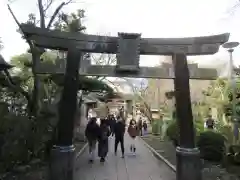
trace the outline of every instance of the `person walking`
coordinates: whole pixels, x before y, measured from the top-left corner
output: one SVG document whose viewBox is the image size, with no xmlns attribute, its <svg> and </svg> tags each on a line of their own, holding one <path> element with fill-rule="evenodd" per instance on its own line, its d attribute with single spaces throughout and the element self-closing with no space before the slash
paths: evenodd
<svg viewBox="0 0 240 180">
<path fill-rule="evenodd" d="M 138 134 L 137 122 L 133 119 L 131 119 L 129 125 L 128 129 L 128 133 L 131 139 L 130 147 L 130 151 L 135 153 L 136 152 L 135 139 Z"/>
<path fill-rule="evenodd" d="M 148 126 L 146 120 L 143 122 L 143 135 L 147 135 L 147 130 Z"/>
<path fill-rule="evenodd" d="M 95 117 L 91 117 L 90 120 L 87 125 L 85 131 L 85 135 L 87 139 L 89 147 L 89 152 L 90 158 L 89 156 L 89 161 L 91 164 L 94 160 L 95 156 L 96 143 L 100 133 L 100 128 L 98 124 L 97 123 L 97 118 Z"/>
<path fill-rule="evenodd" d="M 114 150 L 116 156 L 117 154 L 117 150 L 119 142 L 121 146 L 122 158 L 124 158 L 124 138 L 125 128 L 125 124 L 121 116 L 118 116 L 117 119 L 117 121 L 114 127 L 115 141 Z"/>
<path fill-rule="evenodd" d="M 215 122 L 211 115 L 208 115 L 208 116 L 205 123 L 206 123 L 206 127 L 209 129 L 214 129 L 215 123 Z"/>
<path fill-rule="evenodd" d="M 122 106 L 119 110 L 119 116 L 122 118 L 124 118 L 124 114 L 125 116 L 124 111 L 124 106 Z"/>
<path fill-rule="evenodd" d="M 110 135 L 110 131 L 107 120 L 103 119 L 101 119 L 100 126 L 100 132 L 98 148 L 98 155 L 100 158 L 100 162 L 105 162 L 105 159 L 107 155 L 108 151 L 108 138 Z"/>
<path fill-rule="evenodd" d="M 139 135 L 142 136 L 142 125 L 143 127 L 142 121 L 142 117 L 140 117 L 138 121 L 138 125 Z"/>
<path fill-rule="evenodd" d="M 114 134 L 114 128 L 116 123 L 116 119 L 115 119 L 114 115 L 111 115 L 110 120 L 110 127 L 112 137 Z"/>
<path fill-rule="evenodd" d="M 109 123 L 107 123 L 110 129 L 110 132 L 113 137 L 114 131 L 114 120 L 115 120 L 113 115 L 109 114 L 107 117 L 107 122 Z"/>
</svg>

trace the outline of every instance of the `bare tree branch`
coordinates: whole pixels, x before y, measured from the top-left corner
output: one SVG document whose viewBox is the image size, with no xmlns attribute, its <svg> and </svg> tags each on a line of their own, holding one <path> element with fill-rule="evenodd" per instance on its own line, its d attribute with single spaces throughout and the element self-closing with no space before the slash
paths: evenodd
<svg viewBox="0 0 240 180">
<path fill-rule="evenodd" d="M 11 88 L 21 93 L 27 100 L 29 103 L 31 100 L 31 99 L 28 93 L 21 88 L 21 87 L 14 84 L 11 77 L 9 72 L 6 70 L 4 70 L 5 77 L 8 83 L 8 84 L 10 87 Z"/>
<path fill-rule="evenodd" d="M 116 61 L 116 57 L 111 54 L 107 54 L 108 60 L 107 59 L 107 64 L 110 65 L 114 64 Z"/>
<path fill-rule="evenodd" d="M 41 28 L 45 28 L 45 15 L 43 6 L 42 1 L 43 0 L 38 0 L 39 13 L 40 17 L 40 26 Z"/>
<path fill-rule="evenodd" d="M 128 80 L 130 79 L 125 78 L 121 78 L 125 80 L 132 89 L 134 94 L 137 95 L 138 98 L 140 98 L 145 108 L 145 109 L 147 112 L 144 111 L 143 113 L 151 122 L 152 120 L 152 116 L 151 109 L 149 105 L 144 98 L 142 92 L 140 95 L 137 91 L 137 88 Z"/>
<path fill-rule="evenodd" d="M 60 11 L 61 9 L 65 4 L 65 2 L 62 2 L 57 8 L 53 14 L 47 26 L 47 30 L 48 29 L 51 27 L 54 20 Z"/>
<path fill-rule="evenodd" d="M 34 113 L 34 109 L 36 100 L 37 99 L 38 91 L 39 82 L 38 75 L 36 73 L 36 62 L 37 64 L 40 57 L 40 55 L 38 49 L 35 48 L 33 43 L 29 40 L 22 30 L 19 22 L 13 12 L 9 4 L 8 3 L 8 8 L 15 21 L 19 27 L 19 28 L 22 32 L 23 35 L 30 47 L 31 52 L 32 56 L 33 65 L 32 67 L 32 71 L 34 78 L 34 85 L 33 96 L 31 100 L 29 97 L 29 101 L 30 113 Z"/>
<path fill-rule="evenodd" d="M 52 4 L 54 1 L 55 0 L 48 0 L 46 4 L 44 9 L 44 13 L 46 13 L 46 12 Z"/>
<path fill-rule="evenodd" d="M 23 32 L 21 28 L 21 26 L 19 22 L 13 12 L 9 4 L 6 6 L 8 6 L 8 10 L 9 10 L 12 16 L 19 28 L 22 32 L 23 35 L 25 39 L 29 45 L 31 50 L 33 50 L 34 47 L 31 41 L 29 40 L 28 39 L 24 33 Z"/>
<path fill-rule="evenodd" d="M 48 29 L 51 27 L 53 22 L 60 11 L 63 7 L 64 6 L 74 1 L 72 0 L 68 0 L 67 2 L 63 2 L 57 7 L 50 20 L 47 26 Z"/>
<path fill-rule="evenodd" d="M 1 43 L 3 43 L 0 37 L 0 51 L 3 47 L 3 44 Z"/>
<path fill-rule="evenodd" d="M 101 55 L 97 57 L 93 55 L 91 55 L 91 59 L 95 62 L 93 63 L 96 63 L 96 65 L 102 65 L 103 63 L 104 58 L 104 54 L 99 54 Z"/>
</svg>

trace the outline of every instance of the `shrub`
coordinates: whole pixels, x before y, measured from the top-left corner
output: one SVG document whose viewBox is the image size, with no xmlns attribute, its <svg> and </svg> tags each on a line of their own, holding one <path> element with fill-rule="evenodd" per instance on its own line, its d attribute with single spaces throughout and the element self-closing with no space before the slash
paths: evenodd
<svg viewBox="0 0 240 180">
<path fill-rule="evenodd" d="M 36 158 L 41 160 L 49 158 L 49 151 L 46 149 L 51 149 L 53 137 L 53 129 L 56 125 L 54 115 L 49 112 L 42 111 L 37 118 L 30 118 L 26 116 L 18 116 L 9 112 L 8 112 L 3 115 L 1 110 L 2 109 L 0 104 L 0 116 L 1 114 L 0 123 L 0 173 L 7 171 L 9 171 L 16 166 L 29 163 L 31 160 Z"/>
<path fill-rule="evenodd" d="M 172 121 L 168 126 L 166 131 L 166 135 L 169 139 L 173 141 L 175 146 L 179 145 L 179 130 L 177 122 L 177 120 L 172 120 Z M 193 120 L 194 124 L 194 129 L 196 137 L 195 138 L 197 138 L 197 135 L 198 137 L 200 133 L 204 131 L 204 125 L 202 121 L 196 118 L 197 119 Z M 196 142 L 197 139 L 195 139 Z"/>
<path fill-rule="evenodd" d="M 196 136 L 199 136 L 200 134 L 200 133 L 204 132 L 204 124 L 202 120 L 196 119 L 194 121 L 194 125 L 196 132 Z"/>
<path fill-rule="evenodd" d="M 178 146 L 179 144 L 179 130 L 177 122 L 175 120 L 171 122 L 168 126 L 166 132 L 166 136 L 173 142 L 175 146 Z"/>
<path fill-rule="evenodd" d="M 226 138 L 227 142 L 229 145 L 233 144 L 234 140 L 234 134 L 231 126 L 229 125 L 225 125 L 219 128 L 219 133 L 220 131 L 222 135 Z"/>
<path fill-rule="evenodd" d="M 161 134 L 161 130 L 162 124 L 161 120 L 155 119 L 154 121 L 153 119 L 152 126 L 152 133 L 153 135 L 157 135 Z"/>
<path fill-rule="evenodd" d="M 228 162 L 230 162 L 232 164 L 240 165 L 240 146 L 238 145 L 231 145 L 229 148 L 227 158 L 228 156 Z"/>
<path fill-rule="evenodd" d="M 225 138 L 221 134 L 211 131 L 207 131 L 202 133 L 201 133 L 198 138 L 197 145 L 199 147 L 201 158 L 211 161 L 219 162 L 223 159 L 225 152 Z"/>
</svg>

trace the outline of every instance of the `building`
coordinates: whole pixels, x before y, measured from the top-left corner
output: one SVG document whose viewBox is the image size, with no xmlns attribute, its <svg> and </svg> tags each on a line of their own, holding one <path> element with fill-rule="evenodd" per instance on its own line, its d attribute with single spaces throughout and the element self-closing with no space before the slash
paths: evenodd
<svg viewBox="0 0 240 180">
<path fill-rule="evenodd" d="M 173 79 L 149 79 L 148 82 L 148 88 L 145 94 L 145 98 L 148 103 L 151 107 L 151 109 L 159 109 L 164 106 L 173 106 L 175 102 L 167 100 L 165 93 L 170 91 L 174 91 L 174 84 Z M 202 92 L 210 85 L 211 81 L 212 80 L 200 80 L 190 79 L 189 82 L 190 85 L 191 99 L 192 102 L 197 102 L 203 98 L 203 96 Z M 160 65 L 167 68 L 171 68 L 172 64 L 165 62 L 164 62 Z M 189 64 L 189 67 L 191 67 L 191 69 L 196 69 L 198 68 L 198 64 Z"/>
<path fill-rule="evenodd" d="M 127 114 L 132 114 L 133 112 L 133 103 L 132 99 L 133 99 L 132 95 L 129 94 L 117 93 L 116 94 L 112 96 L 107 98 L 106 103 L 106 105 L 108 109 L 110 114 L 119 115 L 119 110 L 123 108 L 124 115 L 125 117 L 129 115 Z"/>
</svg>

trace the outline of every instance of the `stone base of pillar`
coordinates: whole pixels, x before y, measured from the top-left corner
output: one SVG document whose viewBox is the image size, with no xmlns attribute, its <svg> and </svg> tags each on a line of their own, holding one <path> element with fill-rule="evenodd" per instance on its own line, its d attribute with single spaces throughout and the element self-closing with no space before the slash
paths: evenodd
<svg viewBox="0 0 240 180">
<path fill-rule="evenodd" d="M 176 175 L 176 179 L 179 180 L 201 180 L 202 178 L 201 168 L 202 168 L 200 157 L 200 150 L 199 152 L 198 148 L 187 148 L 177 147 L 176 150 L 177 161 L 176 170 L 177 170 Z"/>
<path fill-rule="evenodd" d="M 75 153 L 75 148 L 72 144 L 71 146 L 54 146 L 51 153 L 50 170 L 50 179 L 53 180 L 73 180 L 74 172 Z"/>
</svg>

